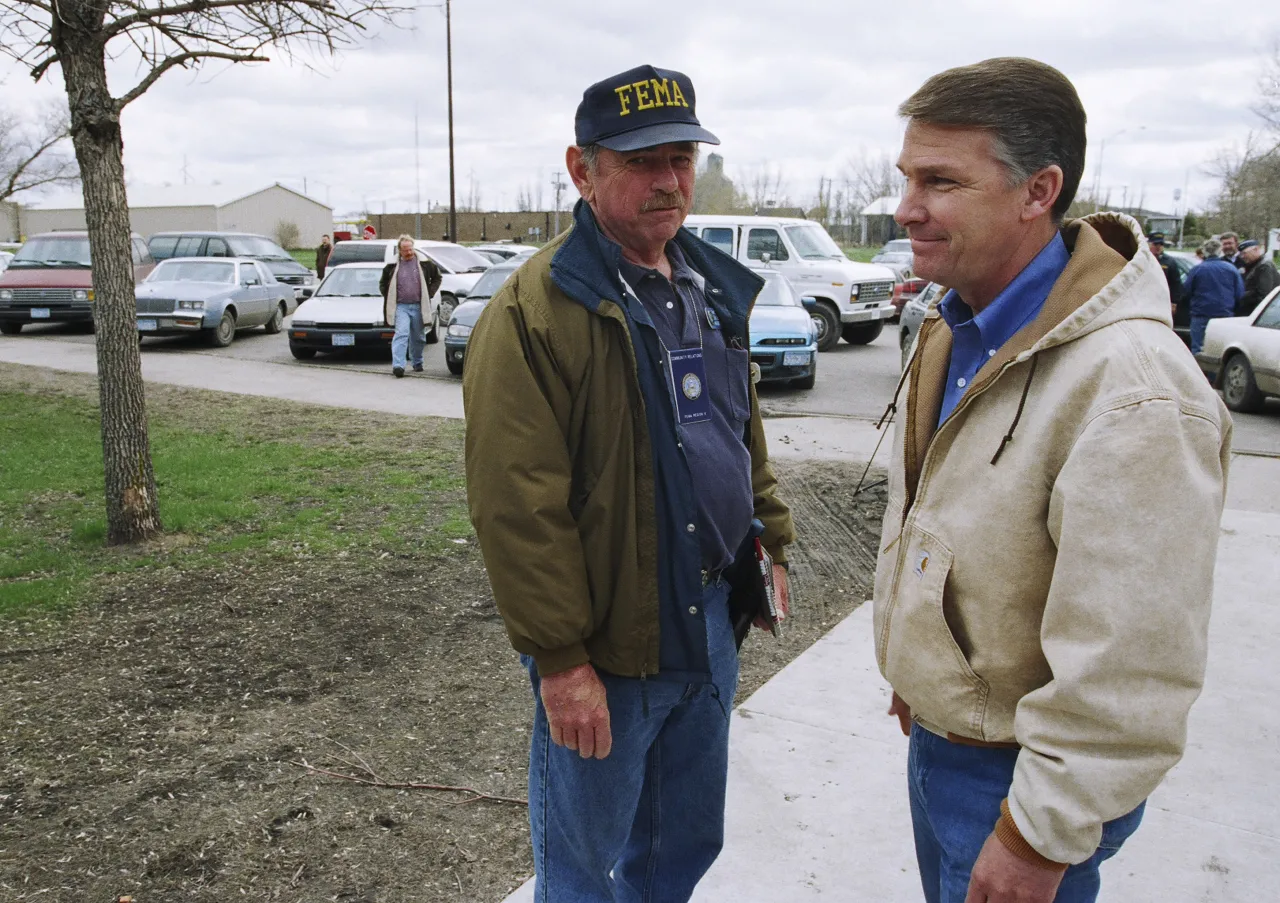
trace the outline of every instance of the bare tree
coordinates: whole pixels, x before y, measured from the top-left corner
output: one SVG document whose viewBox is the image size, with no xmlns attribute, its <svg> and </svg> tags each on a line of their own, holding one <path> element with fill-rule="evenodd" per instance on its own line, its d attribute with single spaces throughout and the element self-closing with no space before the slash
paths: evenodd
<svg viewBox="0 0 1280 903">
<path fill-rule="evenodd" d="M 1275 135 L 1280 136 L 1280 38 L 1273 43 L 1269 58 L 1264 62 L 1258 85 L 1259 99 L 1252 109 Z"/>
<path fill-rule="evenodd" d="M 771 207 L 788 206 L 788 199 L 784 193 L 784 180 L 781 166 L 766 162 L 753 168 L 747 178 L 746 193 L 750 204 L 755 212 Z"/>
<path fill-rule="evenodd" d="M 27 120 L 10 110 L 0 110 L 0 203 L 20 193 L 52 187 L 74 185 L 80 180 L 74 157 L 64 150 L 63 144 L 69 137 L 69 115 L 65 108 L 50 106 L 35 120 Z"/>
<path fill-rule="evenodd" d="M 302 49 L 333 53 L 371 25 L 407 10 L 392 0 L 6 0 L 0 8 L 0 51 L 27 67 L 33 80 L 41 81 L 55 65 L 60 68 L 68 100 L 71 136 L 81 175 L 93 266 L 108 543 L 143 541 L 162 529 L 150 450 L 137 338 L 129 221 L 122 151 L 121 112 L 172 69 L 196 67 L 211 59 L 234 63 L 267 62 L 266 50 L 274 47 L 286 53 Z M 107 60 L 133 59 L 138 64 L 139 80 L 119 97 L 112 94 L 107 80 Z"/>
<path fill-rule="evenodd" d="M 856 216 L 871 203 L 879 198 L 896 196 L 902 192 L 904 182 L 890 155 L 886 153 L 869 153 L 865 148 L 861 148 L 847 159 L 839 174 L 843 189 L 842 194 L 853 215 Z"/>
</svg>

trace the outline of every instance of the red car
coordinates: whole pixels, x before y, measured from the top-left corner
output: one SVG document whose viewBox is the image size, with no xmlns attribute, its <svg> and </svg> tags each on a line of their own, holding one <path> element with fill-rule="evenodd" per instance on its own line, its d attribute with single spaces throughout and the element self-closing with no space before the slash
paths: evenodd
<svg viewBox="0 0 1280 903">
<path fill-rule="evenodd" d="M 68 231 L 40 234 L 29 239 L 15 255 L 9 266 L 0 277 L 0 334 L 17 335 L 27 323 L 92 323 L 94 295 L 88 233 Z M 135 282 L 141 282 L 154 268 L 155 264 L 141 238 L 135 235 L 131 239 Z"/>
<path fill-rule="evenodd" d="M 893 290 L 892 301 L 895 312 L 893 319 L 898 319 L 906 303 L 919 294 L 928 285 L 928 281 L 920 278 L 911 277 L 904 280 L 896 282 Z"/>
</svg>

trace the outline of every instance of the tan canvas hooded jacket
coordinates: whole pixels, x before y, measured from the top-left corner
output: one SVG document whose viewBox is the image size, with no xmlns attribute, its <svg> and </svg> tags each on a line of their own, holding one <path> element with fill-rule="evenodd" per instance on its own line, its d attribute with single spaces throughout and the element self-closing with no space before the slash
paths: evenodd
<svg viewBox="0 0 1280 903">
<path fill-rule="evenodd" d="M 1172 329 L 1166 283 L 1134 220 L 1114 213 L 1071 222 L 1062 231 L 1072 256 L 1039 315 L 985 364 L 951 415 L 935 432 L 950 355 L 951 332 L 934 309 L 923 322 L 903 386 L 874 596 L 876 645 L 880 669 L 921 725 L 939 734 L 1021 746 L 1005 817 L 1037 854 L 1058 863 L 1079 863 L 1094 854 L 1105 822 L 1129 812 L 1145 799 L 1183 754 L 1188 710 L 1200 691 L 1204 674 L 1213 571 L 1229 456 L 1231 418 Z"/>
</svg>

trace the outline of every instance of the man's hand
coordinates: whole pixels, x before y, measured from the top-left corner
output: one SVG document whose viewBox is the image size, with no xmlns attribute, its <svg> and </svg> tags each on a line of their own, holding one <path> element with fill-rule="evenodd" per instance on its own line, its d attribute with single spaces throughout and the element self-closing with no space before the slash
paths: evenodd
<svg viewBox="0 0 1280 903">
<path fill-rule="evenodd" d="M 578 751 L 581 757 L 603 759 L 609 755 L 612 743 L 606 689 L 591 665 L 586 663 L 563 672 L 541 678 L 540 694 L 549 724 L 551 738 L 554 743 Z"/>
<path fill-rule="evenodd" d="M 789 612 L 789 594 L 788 571 L 778 563 L 773 563 L 773 578 L 776 591 L 776 601 L 778 609 L 778 623 L 784 622 Z M 753 620 L 753 626 L 761 630 L 771 630 L 771 626 L 765 617 L 761 616 Z"/>
<path fill-rule="evenodd" d="M 888 714 L 897 716 L 899 721 L 901 731 L 906 736 L 910 737 L 911 725 L 911 709 L 894 691 Z"/>
<path fill-rule="evenodd" d="M 964 903 L 1052 903 L 1065 872 L 1046 869 L 1023 860 L 1009 851 L 993 832 L 986 840 L 972 871 L 970 885 Z"/>
</svg>

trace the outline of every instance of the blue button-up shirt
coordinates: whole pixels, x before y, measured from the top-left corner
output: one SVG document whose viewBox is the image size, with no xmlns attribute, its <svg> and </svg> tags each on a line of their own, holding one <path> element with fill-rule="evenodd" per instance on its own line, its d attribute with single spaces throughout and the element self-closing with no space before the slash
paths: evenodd
<svg viewBox="0 0 1280 903">
<path fill-rule="evenodd" d="M 939 425 L 949 417 L 985 362 L 1026 325 L 1038 316 L 1054 285 L 1069 262 L 1070 254 L 1060 234 L 1056 235 L 1039 253 L 996 297 L 989 305 L 976 315 L 954 290 L 948 292 L 938 306 L 939 313 L 952 330 L 952 346 L 946 385 L 939 417 Z"/>
</svg>

